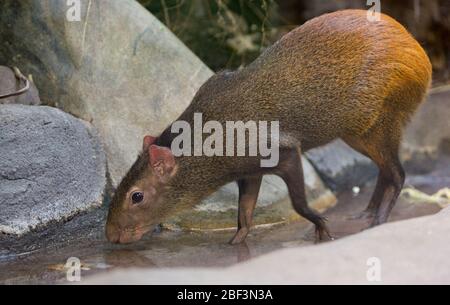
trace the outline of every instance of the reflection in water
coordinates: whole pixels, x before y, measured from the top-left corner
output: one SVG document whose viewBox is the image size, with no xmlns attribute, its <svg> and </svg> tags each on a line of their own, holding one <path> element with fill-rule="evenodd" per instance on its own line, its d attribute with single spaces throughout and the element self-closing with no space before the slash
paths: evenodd
<svg viewBox="0 0 450 305">
<path fill-rule="evenodd" d="M 246 241 L 244 241 L 244 242 L 235 246 L 237 251 L 237 262 L 240 263 L 249 260 L 252 256 L 250 250 Z"/>
<path fill-rule="evenodd" d="M 145 256 L 141 254 L 137 251 L 129 249 L 118 249 L 116 250 L 111 250 L 105 253 L 104 254 L 104 259 L 106 264 L 112 266 L 116 268 L 128 268 L 132 267 L 141 268 L 147 268 L 158 267 L 152 260 Z"/>
</svg>

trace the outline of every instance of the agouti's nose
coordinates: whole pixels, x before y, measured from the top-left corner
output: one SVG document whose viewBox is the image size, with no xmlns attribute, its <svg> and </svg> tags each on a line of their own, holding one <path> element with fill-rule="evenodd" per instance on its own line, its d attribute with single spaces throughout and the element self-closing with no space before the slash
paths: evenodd
<svg viewBox="0 0 450 305">
<path fill-rule="evenodd" d="M 112 243 L 119 243 L 120 241 L 120 230 L 116 229 L 116 227 L 108 224 L 106 227 L 106 236 L 108 240 Z"/>
</svg>

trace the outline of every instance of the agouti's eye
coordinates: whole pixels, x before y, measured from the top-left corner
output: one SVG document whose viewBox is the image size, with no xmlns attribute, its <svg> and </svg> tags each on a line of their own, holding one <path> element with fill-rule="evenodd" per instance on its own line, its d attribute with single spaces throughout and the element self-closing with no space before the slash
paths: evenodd
<svg viewBox="0 0 450 305">
<path fill-rule="evenodd" d="M 144 194 L 141 192 L 134 192 L 131 197 L 133 202 L 133 204 L 138 204 L 142 202 L 144 198 Z"/>
</svg>

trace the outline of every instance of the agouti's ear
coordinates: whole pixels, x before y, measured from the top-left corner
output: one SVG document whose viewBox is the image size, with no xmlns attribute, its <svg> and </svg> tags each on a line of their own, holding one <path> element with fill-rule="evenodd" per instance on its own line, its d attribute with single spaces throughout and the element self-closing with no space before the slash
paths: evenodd
<svg viewBox="0 0 450 305">
<path fill-rule="evenodd" d="M 156 175 L 160 177 L 164 181 L 171 177 L 175 174 L 176 170 L 176 162 L 173 154 L 169 148 L 162 147 L 155 145 L 151 145 L 149 149 L 149 155 L 150 165 L 153 169 Z"/>
<path fill-rule="evenodd" d="M 143 142 L 143 150 L 145 151 L 149 149 L 149 147 L 155 143 L 157 139 L 156 137 L 149 136 L 145 136 Z"/>
</svg>

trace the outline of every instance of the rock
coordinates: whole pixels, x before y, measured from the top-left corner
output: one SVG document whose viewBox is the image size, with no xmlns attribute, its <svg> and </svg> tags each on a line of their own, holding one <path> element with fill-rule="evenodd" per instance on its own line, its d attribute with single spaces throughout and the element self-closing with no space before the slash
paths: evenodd
<svg viewBox="0 0 450 305">
<path fill-rule="evenodd" d="M 0 59 L 10 66 L 21 66 L 22 71 L 33 75 L 45 104 L 55 104 L 64 110 L 92 123 L 98 130 L 104 141 L 107 156 L 109 173 L 115 187 L 134 161 L 142 145 L 143 136 L 147 134 L 157 135 L 183 112 L 197 90 L 213 73 L 160 22 L 135 0 L 100 1 L 81 0 L 80 21 L 69 21 L 67 17 L 75 7 L 64 0 L 5 0 L 0 2 Z"/>
<path fill-rule="evenodd" d="M 237 224 L 238 206 L 238 188 L 236 183 L 232 183 L 227 185 L 213 195 L 206 199 L 195 208 L 195 214 L 190 209 L 173 218 L 171 222 L 165 225 L 170 227 L 174 225 L 183 229 L 200 230 L 235 229 Z M 261 188 L 254 216 L 254 223 L 256 226 L 261 225 L 276 224 L 293 220 L 299 217 L 292 207 L 288 195 L 287 187 L 280 177 L 274 176 L 265 176 Z M 321 212 L 335 205 L 337 200 L 333 193 L 325 187 L 322 181 L 308 161 L 303 157 L 303 164 L 308 202 L 311 207 Z"/>
<path fill-rule="evenodd" d="M 86 284 L 142 284 L 199 285 L 203 284 L 214 285 L 228 285 L 325 284 L 450 284 L 450 262 L 448 258 L 450 239 L 450 207 L 435 215 L 387 224 L 337 241 L 314 246 L 290 248 L 273 252 L 227 268 L 188 268 L 119 270 L 90 278 L 82 283 Z"/>
<path fill-rule="evenodd" d="M 0 105 L 0 233 L 20 236 L 32 230 L 46 226 L 51 223 L 66 220 L 75 215 L 90 208 L 101 205 L 106 181 L 106 163 L 104 153 L 95 132 L 90 125 L 56 109 L 48 107 L 13 105 Z"/>
<path fill-rule="evenodd" d="M 337 140 L 327 145 L 306 152 L 306 156 L 313 165 L 327 185 L 333 190 L 339 192 L 351 189 L 355 186 L 361 186 L 374 177 L 375 177 L 378 171 L 376 166 L 371 160 L 354 150 L 341 140 Z"/>
<path fill-rule="evenodd" d="M 25 84 L 21 81 L 18 80 L 15 74 L 11 68 L 3 66 L 0 66 L 0 96 L 5 95 L 16 92 L 25 87 Z M 12 104 L 35 105 L 40 105 L 39 93 L 34 83 L 30 81 L 30 87 L 28 91 L 21 95 L 7 98 L 3 99 L 0 99 L 0 104 Z"/>
<path fill-rule="evenodd" d="M 428 99 L 419 109 L 417 113 L 413 118 L 405 133 L 401 153 L 403 160 L 408 171 L 421 174 L 431 171 L 436 163 L 436 159 L 442 148 L 442 153 L 446 153 L 446 144 L 450 139 L 450 86 L 444 86 L 433 89 Z"/>
</svg>

